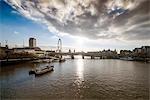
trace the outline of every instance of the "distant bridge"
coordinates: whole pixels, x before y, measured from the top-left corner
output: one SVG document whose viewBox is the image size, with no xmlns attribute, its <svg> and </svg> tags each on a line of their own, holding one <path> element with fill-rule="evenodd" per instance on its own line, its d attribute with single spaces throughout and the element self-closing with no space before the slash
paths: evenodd
<svg viewBox="0 0 150 100">
<path fill-rule="evenodd" d="M 88 52 L 89 53 L 81 52 L 77 52 L 73 53 L 65 52 L 67 53 L 63 52 L 52 52 L 47 55 L 52 56 L 70 56 L 73 60 L 74 58 L 74 56 L 79 55 L 81 55 L 84 60 L 85 55 L 86 56 L 91 57 L 91 59 L 95 59 L 93 58 L 98 57 L 102 59 L 107 58 L 113 58 L 117 57 L 117 53 L 116 55 L 109 54 L 101 53 L 96 52 L 98 53 L 94 53 L 90 52 L 92 53 Z"/>
</svg>

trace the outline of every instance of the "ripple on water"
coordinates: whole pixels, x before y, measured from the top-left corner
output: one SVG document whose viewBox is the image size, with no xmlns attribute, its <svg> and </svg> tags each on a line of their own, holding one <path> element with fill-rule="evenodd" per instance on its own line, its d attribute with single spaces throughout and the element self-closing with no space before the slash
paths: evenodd
<svg viewBox="0 0 150 100">
<path fill-rule="evenodd" d="M 125 62 L 118 60 L 89 60 L 91 59 L 78 60 L 74 59 L 76 60 L 68 60 L 64 63 L 58 64 L 59 63 L 54 63 L 54 71 L 50 73 L 48 73 L 38 77 L 36 77 L 33 75 L 29 76 L 28 74 L 28 70 L 33 69 L 31 68 L 38 66 L 36 67 L 47 65 L 43 63 L 43 64 L 38 65 L 38 63 L 36 66 L 31 64 L 12 66 L 4 67 L 2 68 L 3 72 L 2 75 L 0 72 L 0 80 L 2 84 L 2 92 L 1 94 L 3 98 L 29 98 L 33 98 L 34 96 L 34 99 L 44 98 L 73 99 L 73 98 L 78 99 L 91 99 L 114 100 L 148 100 L 149 96 L 148 77 L 148 68 L 149 64 L 134 62 Z M 12 67 L 10 71 L 8 67 Z M 20 72 L 22 73 L 17 73 Z"/>
</svg>

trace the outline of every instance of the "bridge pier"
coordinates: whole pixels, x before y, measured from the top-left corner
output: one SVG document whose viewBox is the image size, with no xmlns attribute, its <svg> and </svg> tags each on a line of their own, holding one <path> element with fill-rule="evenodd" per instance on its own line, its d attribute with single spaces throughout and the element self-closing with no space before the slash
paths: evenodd
<svg viewBox="0 0 150 100">
<path fill-rule="evenodd" d="M 74 55 L 71 55 L 71 59 L 74 59 Z"/>
<path fill-rule="evenodd" d="M 102 56 L 100 56 L 100 59 L 102 59 Z"/>
<path fill-rule="evenodd" d="M 82 59 L 84 59 L 84 56 L 82 54 Z"/>
<path fill-rule="evenodd" d="M 94 59 L 94 56 L 91 56 L 91 59 Z"/>
</svg>

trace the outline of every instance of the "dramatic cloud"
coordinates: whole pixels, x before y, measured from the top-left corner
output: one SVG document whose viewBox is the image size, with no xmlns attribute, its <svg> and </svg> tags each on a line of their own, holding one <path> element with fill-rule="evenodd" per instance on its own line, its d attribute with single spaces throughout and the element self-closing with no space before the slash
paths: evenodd
<svg viewBox="0 0 150 100">
<path fill-rule="evenodd" d="M 62 34 L 69 34 L 79 36 L 84 36 L 93 39 L 114 39 L 135 40 L 146 40 L 150 39 L 150 1 L 148 0 L 4 0 L 24 16 L 35 21 L 38 21 L 44 23 L 48 26 L 49 31 Z"/>
</svg>

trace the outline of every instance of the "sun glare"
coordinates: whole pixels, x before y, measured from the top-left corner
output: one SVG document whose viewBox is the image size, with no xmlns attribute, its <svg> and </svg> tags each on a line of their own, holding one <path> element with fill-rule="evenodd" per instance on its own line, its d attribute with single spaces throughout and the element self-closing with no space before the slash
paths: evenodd
<svg viewBox="0 0 150 100">
<path fill-rule="evenodd" d="M 78 38 L 75 38 L 77 48 L 80 50 L 82 50 L 84 46 L 84 43 L 85 39 L 81 37 L 76 37 Z"/>
<path fill-rule="evenodd" d="M 83 38 L 78 38 L 77 40 L 77 44 L 81 46 L 82 46 L 84 41 Z"/>
</svg>

